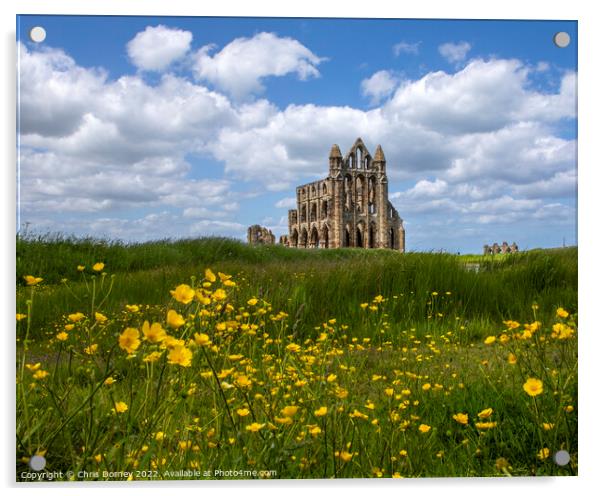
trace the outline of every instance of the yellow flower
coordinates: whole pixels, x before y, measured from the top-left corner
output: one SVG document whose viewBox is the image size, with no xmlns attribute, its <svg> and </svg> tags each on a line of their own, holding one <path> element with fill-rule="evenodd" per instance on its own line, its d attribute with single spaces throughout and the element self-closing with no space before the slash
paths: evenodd
<svg viewBox="0 0 602 496">
<path fill-rule="evenodd" d="M 249 409 L 245 408 L 241 408 L 236 410 L 237 415 L 238 415 L 242 417 L 248 416 L 250 412 Z"/>
<path fill-rule="evenodd" d="M 252 385 L 252 381 L 245 375 L 239 375 L 234 381 L 237 386 L 242 387 L 249 387 Z"/>
<path fill-rule="evenodd" d="M 227 294 L 223 289 L 219 288 L 213 292 L 212 296 L 215 301 L 221 301 L 227 298 Z"/>
<path fill-rule="evenodd" d="M 160 431 L 158 431 L 155 435 L 155 440 L 160 441 L 162 441 L 163 440 L 165 436 L 164 432 Z"/>
<path fill-rule="evenodd" d="M 538 451 L 537 456 L 538 459 L 543 460 L 549 457 L 550 452 L 549 448 L 545 447 Z"/>
<path fill-rule="evenodd" d="M 60 341 L 65 341 L 68 339 L 68 335 L 66 332 L 62 331 L 56 335 L 56 338 Z"/>
<path fill-rule="evenodd" d="M 468 423 L 468 418 L 469 420 L 468 414 L 462 413 L 456 413 L 458 414 L 454 414 L 452 417 L 455 421 L 463 425 L 467 425 Z"/>
<path fill-rule="evenodd" d="M 97 350 L 98 348 L 98 344 L 92 344 L 89 346 L 84 348 L 84 352 L 89 355 L 90 355 L 94 354 Z"/>
<path fill-rule="evenodd" d="M 253 432 L 257 432 L 265 426 L 265 424 L 260 424 L 256 422 L 246 426 L 245 429 L 248 431 Z"/>
<path fill-rule="evenodd" d="M 513 353 L 509 353 L 507 360 L 509 364 L 513 365 L 517 363 L 517 358 Z"/>
<path fill-rule="evenodd" d="M 295 343 L 291 343 L 286 346 L 286 350 L 295 353 L 300 351 L 301 350 L 301 346 Z"/>
<path fill-rule="evenodd" d="M 361 303 L 360 306 L 362 309 L 366 309 L 367 308 L 369 304 L 367 303 Z"/>
<path fill-rule="evenodd" d="M 394 392 L 394 389 L 392 388 L 385 388 L 384 392 L 386 396 L 390 396 L 389 397 L 393 396 Z"/>
<path fill-rule="evenodd" d="M 174 310 L 173 309 L 168 311 L 167 318 L 167 324 L 172 327 L 176 329 L 180 327 L 185 324 L 185 319 L 179 314 Z"/>
<path fill-rule="evenodd" d="M 83 313 L 79 312 L 76 313 L 68 315 L 68 319 L 73 322 L 78 322 L 86 317 L 85 316 Z"/>
<path fill-rule="evenodd" d="M 126 303 L 125 307 L 129 312 L 134 313 L 138 312 L 140 308 L 139 307 L 138 305 L 127 305 Z"/>
<path fill-rule="evenodd" d="M 526 382 L 525 382 L 523 386 L 523 390 L 530 396 L 535 397 L 543 392 L 543 383 L 541 380 L 534 378 L 528 378 Z"/>
<path fill-rule="evenodd" d="M 154 363 L 158 361 L 161 357 L 163 353 L 164 352 L 155 351 L 150 353 L 143 358 L 143 362 L 148 363 Z"/>
<path fill-rule="evenodd" d="M 326 380 L 330 383 L 336 381 L 337 377 L 337 375 L 335 374 L 329 374 Z"/>
<path fill-rule="evenodd" d="M 19 321 L 26 318 L 27 316 L 26 314 L 16 313 L 16 320 Z"/>
<path fill-rule="evenodd" d="M 85 266 L 83 265 L 79 265 L 78 264 L 77 269 L 79 272 L 83 272 L 85 270 Z"/>
<path fill-rule="evenodd" d="M 321 406 L 319 409 L 314 411 L 314 415 L 318 417 L 320 417 L 326 415 L 328 411 L 328 408 L 325 406 Z"/>
<path fill-rule="evenodd" d="M 569 313 L 564 309 L 561 307 L 556 310 L 556 315 L 561 318 L 565 318 L 568 317 Z"/>
<path fill-rule="evenodd" d="M 543 423 L 542 426 L 544 430 L 548 431 L 553 429 L 555 425 L 554 423 Z"/>
<path fill-rule="evenodd" d="M 103 457 L 102 454 L 97 454 L 93 456 L 93 459 L 98 463 L 100 463 L 101 462 Z"/>
<path fill-rule="evenodd" d="M 420 427 L 419 425 L 418 430 L 422 433 L 426 433 L 430 431 L 432 427 L 426 424 L 420 424 Z"/>
<path fill-rule="evenodd" d="M 493 344 L 496 340 L 496 336 L 489 336 L 485 339 L 484 343 L 487 345 Z"/>
<path fill-rule="evenodd" d="M 212 342 L 207 334 L 201 333 L 195 333 L 194 336 L 195 341 L 197 345 L 202 346 L 209 346 L 213 343 Z"/>
<path fill-rule="evenodd" d="M 570 413 L 574 411 L 574 407 L 571 405 L 567 405 L 564 409 L 566 413 Z"/>
<path fill-rule="evenodd" d="M 406 457 L 408 453 L 407 454 L 407 450 L 403 449 L 401 451 L 400 449 L 399 455 L 402 457 Z"/>
<path fill-rule="evenodd" d="M 113 377 L 107 377 L 109 378 L 105 379 L 104 384 L 105 385 L 109 386 L 117 382 Z"/>
<path fill-rule="evenodd" d="M 490 417 L 493 413 L 493 409 L 491 408 L 487 408 L 478 413 L 478 417 L 481 419 L 485 419 Z"/>
<path fill-rule="evenodd" d="M 429 391 L 427 390 L 431 389 L 431 385 L 430 383 L 426 383 L 422 385 L 422 390 L 425 391 Z"/>
<path fill-rule="evenodd" d="M 252 298 L 248 300 L 247 303 L 250 306 L 254 306 L 258 303 L 258 299 L 256 298 Z"/>
<path fill-rule="evenodd" d="M 487 422 L 476 422 L 475 425 L 477 428 L 478 429 L 483 429 L 481 430 L 489 429 L 493 428 L 497 426 L 497 422 L 493 421 L 494 422 L 491 421 Z"/>
<path fill-rule="evenodd" d="M 27 364 L 25 365 L 28 370 L 32 372 L 40 369 L 41 365 L 39 362 L 35 364 Z"/>
<path fill-rule="evenodd" d="M 345 462 L 349 462 L 352 459 L 353 455 L 353 454 L 346 451 L 342 451 L 338 453 L 338 457 L 343 461 Z"/>
<path fill-rule="evenodd" d="M 42 281 L 43 281 L 43 279 L 39 277 L 35 277 L 30 275 L 26 275 L 25 277 L 24 275 L 24 281 L 25 279 L 27 285 L 32 286 L 36 285 Z"/>
<path fill-rule="evenodd" d="M 292 405 L 290 406 L 285 406 L 285 407 L 281 409 L 281 413 L 285 416 L 290 417 L 294 416 L 297 412 L 299 408 L 300 407 Z"/>
<path fill-rule="evenodd" d="M 100 323 L 102 323 L 108 320 L 106 316 L 101 313 L 97 312 L 95 312 L 95 320 Z"/>
<path fill-rule="evenodd" d="M 33 378 L 37 380 L 40 380 L 46 378 L 49 374 L 50 373 L 46 371 L 39 369 L 41 370 L 37 370 L 33 375 Z"/>
<path fill-rule="evenodd" d="M 183 346 L 178 345 L 171 349 L 168 355 L 168 363 L 185 367 L 191 366 L 192 355 L 192 351 L 187 348 Z"/>
<path fill-rule="evenodd" d="M 207 268 L 205 271 L 205 279 L 210 282 L 215 282 L 217 278 L 210 268 Z"/>
<path fill-rule="evenodd" d="M 119 346 L 129 354 L 133 353 L 136 349 L 140 346 L 139 333 L 138 329 L 132 328 L 126 328 L 123 332 L 119 337 Z"/>
<path fill-rule="evenodd" d="M 144 335 L 144 339 L 152 343 L 158 343 L 164 340 L 166 336 L 166 332 L 162 327 L 160 323 L 153 323 L 151 326 L 148 321 L 144 321 L 142 328 L 142 332 Z"/>
<path fill-rule="evenodd" d="M 284 425 L 289 425 L 293 424 L 294 420 L 290 417 L 285 417 L 287 416 L 283 417 L 274 417 L 274 419 L 276 422 L 276 423 Z"/>
<path fill-rule="evenodd" d="M 318 426 L 313 426 L 309 429 L 309 433 L 313 436 L 316 436 L 320 434 L 322 431 L 320 427 Z"/>
<path fill-rule="evenodd" d="M 105 266 L 105 264 L 101 262 L 96 262 L 92 267 L 93 270 L 97 272 L 99 272 L 103 270 Z"/>
<path fill-rule="evenodd" d="M 186 304 L 190 303 L 193 299 L 195 295 L 195 290 L 190 287 L 190 286 L 186 284 L 182 284 L 177 286 L 175 290 L 171 290 L 170 292 L 172 296 L 176 300 L 181 303 Z"/>
<path fill-rule="evenodd" d="M 118 413 L 123 413 L 127 411 L 128 410 L 128 406 L 125 402 L 121 401 L 115 403 L 115 411 Z"/>
</svg>

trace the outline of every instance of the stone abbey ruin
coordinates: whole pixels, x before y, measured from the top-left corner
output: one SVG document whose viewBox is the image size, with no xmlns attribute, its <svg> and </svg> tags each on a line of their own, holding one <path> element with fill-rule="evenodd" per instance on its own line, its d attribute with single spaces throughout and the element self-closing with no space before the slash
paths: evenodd
<svg viewBox="0 0 602 496">
<path fill-rule="evenodd" d="M 483 248 L 483 255 L 490 255 L 512 253 L 517 253 L 519 250 L 517 245 L 514 241 L 510 246 L 505 240 L 500 247 L 497 242 L 492 245 L 485 244 Z"/>
<path fill-rule="evenodd" d="M 331 248 L 350 247 L 373 248 L 388 248 L 405 252 L 405 232 L 402 219 L 388 199 L 388 182 L 386 172 L 386 161 L 382 148 L 378 144 L 373 158 L 360 137 L 343 158 L 338 145 L 333 145 L 330 152 L 328 176 L 324 179 L 296 187 L 297 208 L 288 211 L 289 234 L 280 237 L 280 243 L 290 247 L 305 248 Z"/>
</svg>

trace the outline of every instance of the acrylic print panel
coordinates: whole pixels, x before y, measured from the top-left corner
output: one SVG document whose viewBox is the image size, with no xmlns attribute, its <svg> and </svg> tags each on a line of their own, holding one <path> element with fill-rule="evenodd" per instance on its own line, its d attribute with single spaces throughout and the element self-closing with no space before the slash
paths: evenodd
<svg viewBox="0 0 602 496">
<path fill-rule="evenodd" d="M 577 22 L 559 21 L 39 16 L 18 16 L 18 156 L 16 464 L 17 481 L 179 480 L 577 475 L 577 369 L 576 112 Z"/>
</svg>

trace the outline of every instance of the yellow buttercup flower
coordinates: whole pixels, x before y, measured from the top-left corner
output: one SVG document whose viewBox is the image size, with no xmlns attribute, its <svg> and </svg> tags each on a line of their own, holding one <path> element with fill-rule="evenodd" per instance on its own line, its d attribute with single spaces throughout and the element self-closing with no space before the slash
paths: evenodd
<svg viewBox="0 0 602 496">
<path fill-rule="evenodd" d="M 140 345 L 139 333 L 138 329 L 132 328 L 126 328 L 119 337 L 119 346 L 129 354 L 133 353 Z"/>
<path fill-rule="evenodd" d="M 125 307 L 129 312 L 134 313 L 138 312 L 140 309 L 141 308 L 137 305 L 127 305 L 126 303 Z"/>
<path fill-rule="evenodd" d="M 106 322 L 108 319 L 106 316 L 101 313 L 97 312 L 95 312 L 95 320 L 100 323 Z"/>
<path fill-rule="evenodd" d="M 338 456 L 341 460 L 345 462 L 349 462 L 352 458 L 353 456 L 353 454 L 347 451 L 340 451 L 342 452 L 338 452 Z"/>
<path fill-rule="evenodd" d="M 205 271 L 205 279 L 210 282 L 212 283 L 216 281 L 217 278 L 210 268 L 207 268 Z"/>
<path fill-rule="evenodd" d="M 550 452 L 549 448 L 545 447 L 538 451 L 537 456 L 538 459 L 543 460 L 549 457 L 550 453 Z"/>
<path fill-rule="evenodd" d="M 24 319 L 28 316 L 26 314 L 16 313 L 16 320 L 19 321 Z"/>
<path fill-rule="evenodd" d="M 227 298 L 227 294 L 223 289 L 219 288 L 213 292 L 212 297 L 215 301 L 221 301 Z"/>
<path fill-rule="evenodd" d="M 125 402 L 121 401 L 115 403 L 115 411 L 118 413 L 123 413 L 127 411 L 128 410 L 128 406 Z"/>
<path fill-rule="evenodd" d="M 151 325 L 148 321 L 144 321 L 142 328 L 142 332 L 144 335 L 144 339 L 152 343 L 158 343 L 163 341 L 166 337 L 166 332 L 162 327 L 160 323 L 154 323 Z"/>
<path fill-rule="evenodd" d="M 73 322 L 78 322 L 85 318 L 85 316 L 83 313 L 79 312 L 71 314 L 68 315 L 68 319 Z"/>
<path fill-rule="evenodd" d="M 163 353 L 164 352 L 155 351 L 148 354 L 143 358 L 143 362 L 148 363 L 154 363 L 158 361 L 161 357 Z"/>
<path fill-rule="evenodd" d="M 105 265 L 105 264 L 101 262 L 96 262 L 92 267 L 93 270 L 97 272 L 100 272 L 104 269 Z"/>
<path fill-rule="evenodd" d="M 66 332 L 62 331 L 56 335 L 56 338 L 60 341 L 65 341 L 68 339 L 68 335 Z"/>
<path fill-rule="evenodd" d="M 319 409 L 314 411 L 314 415 L 318 417 L 324 416 L 327 414 L 328 410 L 329 409 L 325 406 L 321 406 Z"/>
<path fill-rule="evenodd" d="M 89 355 L 93 355 L 96 352 L 98 348 L 98 344 L 92 344 L 89 346 L 84 348 L 84 352 Z"/>
<path fill-rule="evenodd" d="M 248 431 L 253 432 L 257 432 L 262 429 L 265 425 L 266 424 L 260 424 L 256 422 L 246 426 L 245 429 Z"/>
<path fill-rule="evenodd" d="M 170 292 L 172 296 L 176 300 L 181 303 L 186 304 L 190 303 L 193 299 L 195 295 L 195 290 L 190 287 L 190 286 L 186 284 L 182 284 L 177 286 L 175 290 L 171 290 Z"/>
<path fill-rule="evenodd" d="M 237 409 L 236 412 L 238 416 L 244 417 L 249 415 L 250 411 L 248 408 L 239 408 L 241 409 Z"/>
<path fill-rule="evenodd" d="M 507 360 L 509 364 L 513 365 L 517 363 L 517 357 L 513 353 L 509 353 Z"/>
<path fill-rule="evenodd" d="M 185 367 L 189 367 L 191 365 L 192 355 L 192 351 L 184 346 L 176 346 L 171 349 L 168 355 L 168 363 Z"/>
<path fill-rule="evenodd" d="M 77 269 L 79 272 L 83 272 L 85 270 L 85 266 L 83 265 L 79 265 L 78 264 Z"/>
<path fill-rule="evenodd" d="M 34 371 L 39 370 L 41 367 L 41 363 L 37 362 L 39 363 L 33 364 L 27 364 L 25 365 L 28 370 L 33 372 Z"/>
<path fill-rule="evenodd" d="M 282 425 L 290 425 L 294 423 L 293 419 L 290 417 L 274 417 L 275 422 Z"/>
<path fill-rule="evenodd" d="M 33 375 L 33 378 L 37 380 L 40 380 L 46 378 L 49 374 L 50 373 L 46 371 L 39 369 L 41 370 L 37 370 Z"/>
<path fill-rule="evenodd" d="M 110 386 L 116 382 L 118 382 L 112 377 L 108 377 L 104 382 L 103 384 L 107 386 Z"/>
<path fill-rule="evenodd" d="M 493 413 L 493 409 L 491 408 L 487 408 L 478 413 L 478 417 L 481 419 L 485 419 L 490 417 Z"/>
<path fill-rule="evenodd" d="M 180 327 L 185 324 L 185 319 L 179 314 L 174 310 L 173 309 L 168 311 L 167 318 L 167 324 L 171 327 L 175 328 L 176 329 Z"/>
<path fill-rule="evenodd" d="M 247 301 L 247 304 L 251 306 L 255 306 L 258 302 L 258 299 L 256 298 L 252 298 Z"/>
<path fill-rule="evenodd" d="M 297 412 L 299 408 L 300 407 L 292 405 L 290 406 L 285 406 L 285 407 L 281 409 L 281 413 L 285 416 L 290 417 L 294 416 Z"/>
<path fill-rule="evenodd" d="M 497 422 L 493 421 L 489 421 L 487 422 L 476 422 L 475 425 L 477 428 L 482 430 L 491 429 L 497 426 Z"/>
<path fill-rule="evenodd" d="M 556 310 L 556 315 L 561 318 L 565 318 L 569 316 L 569 314 L 566 310 L 561 307 Z"/>
<path fill-rule="evenodd" d="M 420 427 L 419 425 L 418 430 L 422 433 L 427 433 L 431 430 L 431 426 L 430 426 L 426 424 L 420 424 Z"/>
<path fill-rule="evenodd" d="M 468 414 L 462 413 L 457 413 L 452 416 L 453 419 L 457 422 L 463 425 L 467 425 L 469 419 Z"/>
<path fill-rule="evenodd" d="M 234 381 L 237 386 L 246 388 L 251 386 L 252 385 L 252 381 L 245 375 L 239 375 Z"/>
<path fill-rule="evenodd" d="M 24 280 L 25 280 L 27 285 L 32 286 L 39 284 L 42 280 L 43 282 L 43 278 L 31 276 L 32 275 L 28 275 L 24 276 Z"/>
<path fill-rule="evenodd" d="M 530 396 L 535 397 L 543 392 L 543 383 L 541 380 L 534 378 L 528 378 L 526 382 L 525 382 L 523 386 L 523 390 Z"/>
<path fill-rule="evenodd" d="M 496 340 L 496 336 L 489 336 L 485 339 L 484 343 L 487 345 L 493 344 Z"/>
<path fill-rule="evenodd" d="M 194 336 L 195 343 L 200 346 L 209 346 L 213 343 L 212 342 L 208 335 L 204 333 L 195 333 Z"/>
</svg>

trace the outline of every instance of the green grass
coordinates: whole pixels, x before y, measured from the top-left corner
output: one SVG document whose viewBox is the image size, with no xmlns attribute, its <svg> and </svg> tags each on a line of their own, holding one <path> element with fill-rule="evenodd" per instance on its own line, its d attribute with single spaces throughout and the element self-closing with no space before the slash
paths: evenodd
<svg viewBox="0 0 602 496">
<path fill-rule="evenodd" d="M 237 241 L 219 238 L 131 244 L 46 237 L 39 239 L 17 239 L 17 312 L 29 315 L 17 324 L 17 468 L 24 471 L 27 455 L 47 449 L 48 470 L 156 470 L 159 478 L 173 478 L 163 470 L 252 468 L 277 471 L 277 477 L 333 477 L 410 476 L 571 475 L 577 471 L 577 414 L 566 409 L 577 405 L 576 340 L 554 338 L 552 330 L 559 322 L 577 328 L 577 249 L 537 250 L 477 262 L 453 255 L 434 253 L 398 253 L 386 250 L 299 250 L 280 247 L 251 247 Z M 144 340 L 130 357 L 117 340 L 126 327 L 141 329 L 143 321 L 160 322 L 171 336 L 182 338 L 193 354 L 190 367 L 168 363 L 168 350 Z M 169 292 L 183 282 L 199 289 L 207 268 L 233 275 L 236 287 L 226 286 L 227 300 L 213 299 L 203 315 L 197 302 L 184 303 L 173 300 Z M 574 462 L 563 468 L 536 456 L 542 449 L 568 449 Z M 532 399 L 521 389 L 528 376 L 543 380 L 544 393 Z M 87 314 L 62 342 L 55 337 L 75 311 Z M 488 431 L 478 427 L 477 413 L 491 407 L 496 426 Z M 181 328 L 170 328 L 165 319 L 169 307 L 189 317 Z M 286 405 L 300 406 L 291 425 L 277 423 Z M 240 375 L 250 376 L 253 385 L 223 388 L 215 375 L 221 371 L 221 381 L 234 385 Z M 215 350 L 191 343 L 198 332 L 207 333 Z M 38 363 L 50 375 L 37 380 L 25 365 Z M 537 320 L 542 324 L 532 337 L 522 335 L 524 326 Z M 160 360 L 151 365 L 141 359 L 152 351 L 163 351 Z M 45 279 L 39 286 L 24 286 L 25 274 Z M 452 419 L 456 413 L 467 413 L 471 419 L 465 427 Z M 110 411 L 118 400 L 126 403 L 129 409 L 121 414 Z M 516 331 L 507 330 L 504 319 L 522 323 Z M 103 261 L 105 274 L 95 274 L 90 266 Z M 254 421 L 264 425 L 257 434 L 245 429 Z M 101 311 L 109 320 L 97 324 L 91 316 Z M 138 313 L 125 311 L 125 304 L 141 305 Z M 327 405 L 329 414 L 319 418 L 314 411 Z M 559 306 L 569 311 L 569 319 L 556 315 Z M 96 343 L 99 349 L 90 356 L 84 348 Z M 485 336 L 497 336 L 494 345 L 484 345 Z M 516 366 L 508 363 L 509 352 L 519 357 Z M 353 455 L 347 462 L 335 454 L 345 451 Z M 108 375 L 117 381 L 111 386 L 101 385 Z M 432 427 L 426 434 L 419 431 L 420 423 Z M 249 409 L 249 417 L 238 416 L 238 409 Z M 165 432 L 165 440 L 157 441 L 156 432 Z M 477 272 L 466 263 L 480 263 Z M 555 425 L 544 431 L 543 422 Z"/>
</svg>

